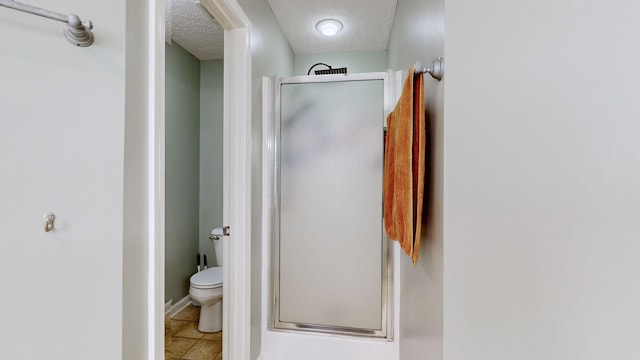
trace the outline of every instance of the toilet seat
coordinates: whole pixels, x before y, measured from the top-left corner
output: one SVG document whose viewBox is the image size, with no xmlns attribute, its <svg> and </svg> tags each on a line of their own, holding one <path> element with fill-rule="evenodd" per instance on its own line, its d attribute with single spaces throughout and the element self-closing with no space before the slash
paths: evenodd
<svg viewBox="0 0 640 360">
<path fill-rule="evenodd" d="M 191 276 L 190 281 L 190 285 L 195 288 L 202 289 L 214 289 L 222 286 L 223 276 L 223 272 L 222 267 L 212 267 L 199 272 Z"/>
</svg>

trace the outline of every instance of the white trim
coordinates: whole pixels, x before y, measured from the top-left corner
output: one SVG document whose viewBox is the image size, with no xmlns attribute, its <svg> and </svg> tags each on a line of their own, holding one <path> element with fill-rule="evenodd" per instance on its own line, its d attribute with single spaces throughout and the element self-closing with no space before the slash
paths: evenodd
<svg viewBox="0 0 640 360">
<path fill-rule="evenodd" d="M 223 353 L 227 360 L 248 360 L 250 356 L 251 268 L 251 140 L 251 51 L 249 45 L 249 27 L 225 31 L 224 84 L 224 116 L 225 140 L 229 139 L 229 147 L 224 147 L 229 151 L 225 155 L 225 207 L 224 222 L 230 226 L 231 232 L 230 237 L 224 237 L 224 259 L 225 268 L 223 282 L 223 297 L 227 306 L 223 306 L 223 328 L 227 335 L 223 337 Z"/>
<path fill-rule="evenodd" d="M 165 329 L 163 309 L 164 305 L 164 256 L 165 239 L 164 234 L 165 221 L 164 196 L 165 185 L 164 180 L 164 153 L 165 145 L 164 140 L 165 118 L 165 45 L 164 38 L 165 16 L 165 1 L 161 0 L 149 1 L 149 36 L 148 41 L 149 63 L 147 76 L 149 81 L 148 126 L 148 227 L 149 238 L 148 302 L 148 360 L 163 360 L 165 352 L 164 335 Z"/>
<path fill-rule="evenodd" d="M 394 330 L 396 345 L 397 343 L 396 353 L 399 359 L 400 357 L 400 337 L 403 335 L 400 331 L 400 310 L 401 298 L 400 300 L 401 274 L 400 268 L 401 260 L 401 255 L 403 251 L 397 241 L 392 241 L 390 248 L 392 252 L 394 268 L 393 274 L 394 294 Z M 386 126 L 386 120 L 389 113 L 394 110 L 395 105 L 400 97 L 404 83 L 403 72 L 399 71 L 388 70 L 389 78 L 388 94 L 385 112 L 385 128 Z"/>
<path fill-rule="evenodd" d="M 250 22 L 236 0 L 201 0 L 201 4 L 208 10 L 225 29 L 224 48 L 224 137 L 225 141 L 224 168 L 224 224 L 230 226 L 231 235 L 223 238 L 225 265 L 223 295 L 226 304 L 223 308 L 223 328 L 226 334 L 223 338 L 223 351 L 226 360 L 250 360 L 250 304 L 251 214 L 251 70 Z M 149 100 L 149 234 L 150 238 L 148 291 L 149 314 L 149 360 L 164 360 L 164 331 L 163 318 L 164 296 L 164 131 L 164 74 L 165 68 L 164 33 L 164 0 L 153 0 L 150 5 L 149 26 Z"/>
<path fill-rule="evenodd" d="M 272 206 L 272 195 L 275 191 L 273 178 L 268 170 L 274 168 L 274 158 L 273 156 L 275 143 L 274 128 L 275 124 L 276 84 L 276 78 L 272 77 L 262 76 L 262 101 L 263 105 L 262 112 L 262 204 L 262 238 L 268 241 L 263 241 L 262 250 L 262 280 L 263 288 L 261 296 L 261 309 L 262 313 L 261 324 L 261 333 L 266 332 L 272 319 L 271 302 L 273 298 L 273 288 L 269 285 L 271 281 L 272 267 L 271 261 L 274 235 L 272 237 L 272 223 L 270 217 L 270 210 Z M 262 358 L 262 352 L 259 357 Z"/>
<path fill-rule="evenodd" d="M 172 318 L 183 310 L 191 304 L 192 300 L 190 296 L 191 295 L 187 295 L 181 299 L 172 306 L 171 307 L 168 313 L 171 318 Z"/>
<path fill-rule="evenodd" d="M 171 310 L 173 300 L 172 299 L 168 301 L 165 304 L 164 308 L 164 312 L 165 316 L 169 314 Z"/>
<path fill-rule="evenodd" d="M 200 3 L 216 20 L 225 30 L 232 30 L 250 27 L 250 22 L 239 5 L 236 0 L 201 0 Z"/>
</svg>

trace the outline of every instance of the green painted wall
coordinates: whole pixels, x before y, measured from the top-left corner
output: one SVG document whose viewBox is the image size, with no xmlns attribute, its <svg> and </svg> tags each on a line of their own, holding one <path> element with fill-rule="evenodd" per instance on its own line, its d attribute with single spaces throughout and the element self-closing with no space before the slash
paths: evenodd
<svg viewBox="0 0 640 360">
<path fill-rule="evenodd" d="M 174 303 L 188 294 L 189 279 L 196 269 L 196 255 L 198 251 L 199 195 L 199 157 L 200 105 L 200 62 L 175 42 L 173 45 L 166 45 L 166 92 L 165 125 L 166 133 L 165 194 L 166 198 L 165 231 L 165 302 L 173 299 Z"/>
<path fill-rule="evenodd" d="M 216 266 L 215 254 L 213 243 L 208 237 L 212 229 L 222 225 L 223 217 L 223 77 L 223 59 L 200 62 L 200 181 L 199 246 L 201 254 L 206 254 L 209 266 Z"/>
</svg>

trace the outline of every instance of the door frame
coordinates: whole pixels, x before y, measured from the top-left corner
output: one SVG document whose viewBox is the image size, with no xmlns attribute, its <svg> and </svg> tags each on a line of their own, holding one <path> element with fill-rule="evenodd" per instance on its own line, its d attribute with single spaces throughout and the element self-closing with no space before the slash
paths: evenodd
<svg viewBox="0 0 640 360">
<path fill-rule="evenodd" d="M 251 137 L 251 66 L 250 21 L 236 0 L 200 0 L 201 4 L 209 11 L 224 29 L 223 121 L 224 127 L 224 167 L 223 222 L 230 227 L 230 236 L 223 237 L 225 270 L 223 274 L 223 331 L 223 352 L 225 360 L 248 360 L 250 356 L 251 282 Z M 149 115 L 149 226 L 149 262 L 148 295 L 149 343 L 148 352 L 150 360 L 164 360 L 164 277 L 165 175 L 165 38 L 165 0 L 154 0 L 151 4 L 149 23 L 149 94 L 150 98 Z"/>
</svg>

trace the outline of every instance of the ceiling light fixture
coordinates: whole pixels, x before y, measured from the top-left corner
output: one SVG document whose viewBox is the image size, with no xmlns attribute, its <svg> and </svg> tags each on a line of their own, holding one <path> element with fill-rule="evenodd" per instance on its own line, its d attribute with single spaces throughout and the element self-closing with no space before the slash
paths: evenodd
<svg viewBox="0 0 640 360">
<path fill-rule="evenodd" d="M 320 21 L 316 24 L 316 28 L 319 32 L 325 36 L 333 36 L 339 33 L 343 29 L 343 25 L 340 21 L 333 19 L 326 19 Z"/>
</svg>

